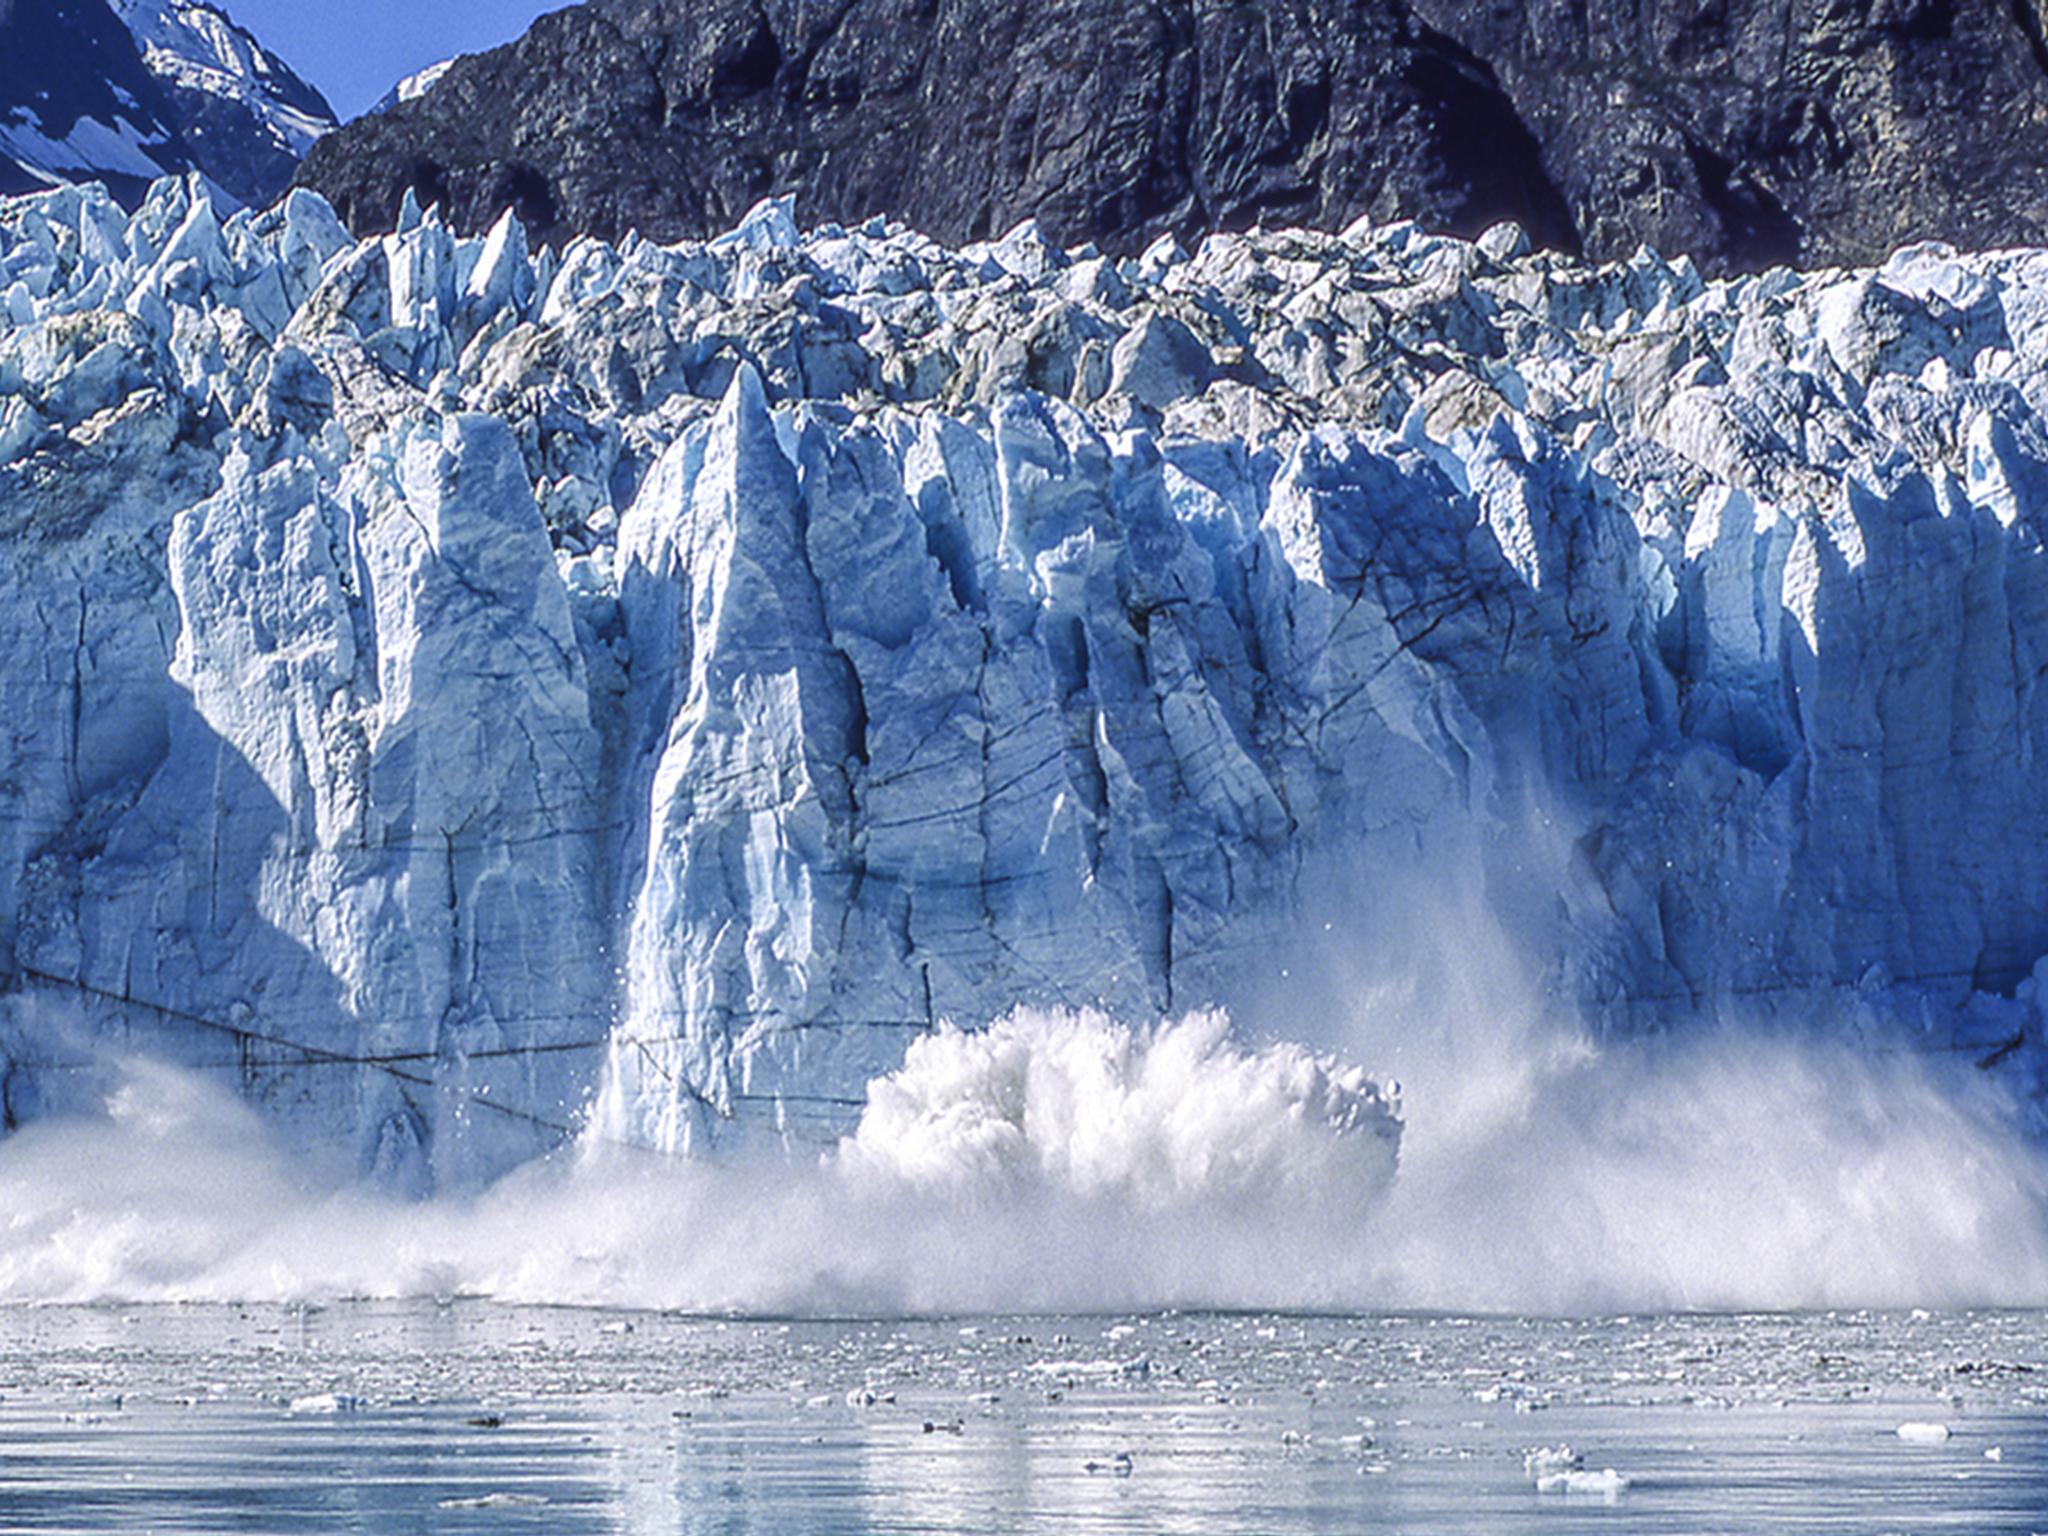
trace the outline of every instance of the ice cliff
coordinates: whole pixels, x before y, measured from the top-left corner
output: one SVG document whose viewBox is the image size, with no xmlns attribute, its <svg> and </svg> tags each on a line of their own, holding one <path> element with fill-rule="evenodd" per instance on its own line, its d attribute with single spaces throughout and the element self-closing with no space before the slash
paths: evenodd
<svg viewBox="0 0 2048 1536">
<path fill-rule="evenodd" d="M 2048 665 L 2048 253 L 1904 250 L 1881 269 L 1703 281 L 1685 260 L 1576 265 L 1499 228 L 1470 244 L 1399 226 L 1224 236 L 1119 262 L 1050 246 L 1033 229 L 956 251 L 883 223 L 802 233 L 779 203 L 708 244 L 530 249 L 516 221 L 467 240 L 410 206 L 395 235 L 357 244 L 312 194 L 222 221 L 194 183 L 162 182 L 132 218 L 91 188 L 0 203 L 0 1089 L 9 1126 L 70 1102 L 109 1045 L 218 1069 L 308 1137 L 341 1136 L 364 1168 L 399 1184 L 476 1179 L 563 1137 L 596 1106 L 605 1134 L 669 1149 L 765 1127 L 812 1135 L 845 1129 L 868 1081 L 942 1020 L 980 1025 L 1026 1003 L 1145 1018 L 1261 995 L 1335 870 L 1354 883 L 1470 857 L 1558 1003 L 1609 1029 L 1762 1009 L 1856 1026 L 1878 1014 L 2022 1075 L 2040 1059 L 2033 965 L 2048 948 L 2048 799 L 2037 791 Z"/>
</svg>

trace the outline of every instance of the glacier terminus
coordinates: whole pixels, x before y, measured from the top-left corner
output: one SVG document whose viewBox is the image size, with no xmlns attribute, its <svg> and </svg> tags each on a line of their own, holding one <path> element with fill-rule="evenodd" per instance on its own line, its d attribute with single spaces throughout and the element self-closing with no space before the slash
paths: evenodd
<svg viewBox="0 0 2048 1536">
<path fill-rule="evenodd" d="M 1710 280 L 1648 251 L 1602 266 L 1537 251 L 1510 225 L 1468 244 L 1404 224 L 1218 235 L 1117 262 L 1019 230 L 958 250 L 884 222 L 803 231 L 783 200 L 708 243 L 530 246 L 513 218 L 472 240 L 410 204 L 394 235 L 357 243 L 312 193 L 224 218 L 197 179 L 160 181 L 132 216 L 94 187 L 0 202 L 0 1103 L 10 1129 L 88 1100 L 106 1056 L 137 1051 L 216 1073 L 294 1134 L 342 1141 L 364 1173 L 403 1190 L 474 1184 L 589 1129 L 659 1151 L 841 1135 L 914 1041 L 1034 1006 L 1149 1021 L 1224 1006 L 1250 1021 L 1329 897 L 1463 867 L 1559 1008 L 1603 1031 L 1767 1017 L 1964 1053 L 2042 1105 L 2048 941 L 2048 551 L 2048 252 L 1907 248 L 1881 267 Z M 1348 1122 L 1395 1116 L 1392 1089 L 1346 1077 L 1322 1096 Z"/>
</svg>

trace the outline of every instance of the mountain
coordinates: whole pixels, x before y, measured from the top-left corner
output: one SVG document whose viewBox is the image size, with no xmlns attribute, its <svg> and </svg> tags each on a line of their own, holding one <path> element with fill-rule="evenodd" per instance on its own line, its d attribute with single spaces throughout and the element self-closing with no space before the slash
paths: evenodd
<svg viewBox="0 0 2048 1536">
<path fill-rule="evenodd" d="M 177 125 L 199 168 L 244 205 L 265 206 L 282 192 L 313 142 L 336 126 L 335 113 L 322 95 L 230 18 L 225 10 L 204 0 L 110 0 L 138 43 L 144 62 L 164 92 Z"/>
<path fill-rule="evenodd" d="M 460 229 L 483 229 L 508 205 L 543 237 L 701 236 L 728 226 L 761 196 L 793 192 L 806 219 L 852 222 L 883 212 L 950 241 L 988 238 L 1033 215 L 1056 240 L 1133 252 L 1159 233 L 1267 221 L 1341 223 L 1365 211 L 1477 228 L 1504 217 L 1522 220 L 1548 244 L 1572 241 L 1568 212 L 1541 174 L 1536 147 L 1486 68 L 1395 0 L 1321 0 L 1314 6 L 1131 5 L 1107 0 L 860 0 L 836 6 L 760 5 L 750 0 L 621 0 L 547 14 L 514 45 L 455 61 L 427 93 L 358 124 L 311 157 L 302 175 L 360 231 L 389 227 L 405 190 L 447 208 Z"/>
<path fill-rule="evenodd" d="M 1681 1030 L 1732 1018 L 1961 1055 L 2048 1108 L 2040 957 L 2048 953 L 2048 692 L 2048 253 L 1908 248 L 1879 267 L 1715 281 L 1647 252 L 1601 266 L 1540 252 L 1506 225 L 1469 244 L 1402 223 L 1166 242 L 1124 261 L 1060 249 L 1031 226 L 960 248 L 879 221 L 801 234 L 781 201 L 708 244 L 532 247 L 516 220 L 466 238 L 409 204 L 395 236 L 357 243 L 312 193 L 225 221 L 194 182 L 162 182 L 132 219 L 94 190 L 0 203 L 0 842 L 0 1108 L 10 1126 L 90 1098 L 96 1052 L 138 1050 L 218 1073 L 292 1129 L 400 1185 L 474 1180 L 590 1126 L 657 1150 L 846 1129 L 871 1079 L 945 1019 L 978 1026 L 1028 1004 L 1146 1019 L 1222 1002 L 1253 1028 L 1340 1017 L 1434 951 L 1492 1007 L 1557 1009 L 1603 1030 Z"/>
<path fill-rule="evenodd" d="M 407 189 L 475 233 L 509 206 L 546 239 L 704 236 L 728 225 L 761 196 L 792 193 L 804 220 L 854 222 L 881 213 L 953 242 L 990 237 L 1032 215 L 1055 241 L 1133 254 L 1159 235 L 1295 223 L 1333 230 L 1366 213 L 1466 235 L 1514 217 L 1544 246 L 1623 258 L 1639 243 L 1692 256 L 1708 272 L 1880 261 L 1893 247 L 1926 237 L 1983 249 L 2048 241 L 2048 37 L 2038 5 L 1922 0 L 1655 0 L 1563 6 L 1547 0 L 1144 0 L 595 0 L 542 18 L 515 44 L 455 62 L 428 92 L 322 141 L 301 172 L 359 234 L 389 229 Z"/>
<path fill-rule="evenodd" d="M 266 205 L 284 189 L 310 143 L 334 126 L 334 114 L 323 98 L 216 6 L 195 0 L 15 0 L 0 8 L 0 186 L 17 191 L 60 182 L 100 179 L 131 204 L 163 174 L 200 170 L 223 194 L 246 205 Z"/>
<path fill-rule="evenodd" d="M 451 57 L 428 66 L 399 80 L 371 110 L 377 113 L 384 112 L 401 103 L 414 100 L 421 96 L 446 73 L 455 60 Z"/>
</svg>

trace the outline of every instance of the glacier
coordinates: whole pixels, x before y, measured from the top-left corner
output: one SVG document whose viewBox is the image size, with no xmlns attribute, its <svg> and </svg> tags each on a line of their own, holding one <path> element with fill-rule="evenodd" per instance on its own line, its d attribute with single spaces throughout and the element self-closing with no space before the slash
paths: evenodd
<svg viewBox="0 0 2048 1536">
<path fill-rule="evenodd" d="M 2048 724 L 2048 252 L 1907 248 L 1880 268 L 1704 280 L 1684 258 L 1583 265 L 1502 226 L 1469 243 L 1402 225 L 1221 234 L 1120 261 L 1052 246 L 1032 226 L 956 251 L 886 222 L 803 231 L 783 199 L 706 244 L 531 247 L 511 216 L 473 240 L 409 203 L 394 235 L 357 243 L 313 194 L 225 218 L 196 179 L 161 181 L 132 217 L 91 186 L 0 202 L 0 1107 L 9 1130 L 90 1100 L 113 1057 L 137 1052 L 218 1076 L 290 1130 L 395 1189 L 471 1186 L 580 1133 L 665 1152 L 842 1135 L 915 1042 L 1031 1006 L 1151 1021 L 1223 1006 L 1254 1022 L 1347 899 L 1466 867 L 1556 1008 L 1606 1031 L 1764 1017 L 1976 1059 L 2034 1105 L 2048 1104 L 2048 806 L 2033 777 Z M 1392 1120 L 1394 1092 L 1352 1082 L 1346 1116 Z"/>
</svg>

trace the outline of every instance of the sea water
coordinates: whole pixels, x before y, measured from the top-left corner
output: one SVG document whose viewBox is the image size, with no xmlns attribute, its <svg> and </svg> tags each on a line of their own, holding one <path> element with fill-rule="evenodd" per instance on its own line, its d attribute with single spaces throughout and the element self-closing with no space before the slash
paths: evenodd
<svg viewBox="0 0 2048 1536">
<path fill-rule="evenodd" d="M 1493 1316 L 1210 1313 L 779 1320 L 449 1301 L 0 1308 L 0 1529 L 9 1532 L 1093 1532 L 1633 1532 L 2048 1532 L 2048 1314 L 2000 1311 L 1624 1316 L 1571 1320 Z"/>
</svg>

